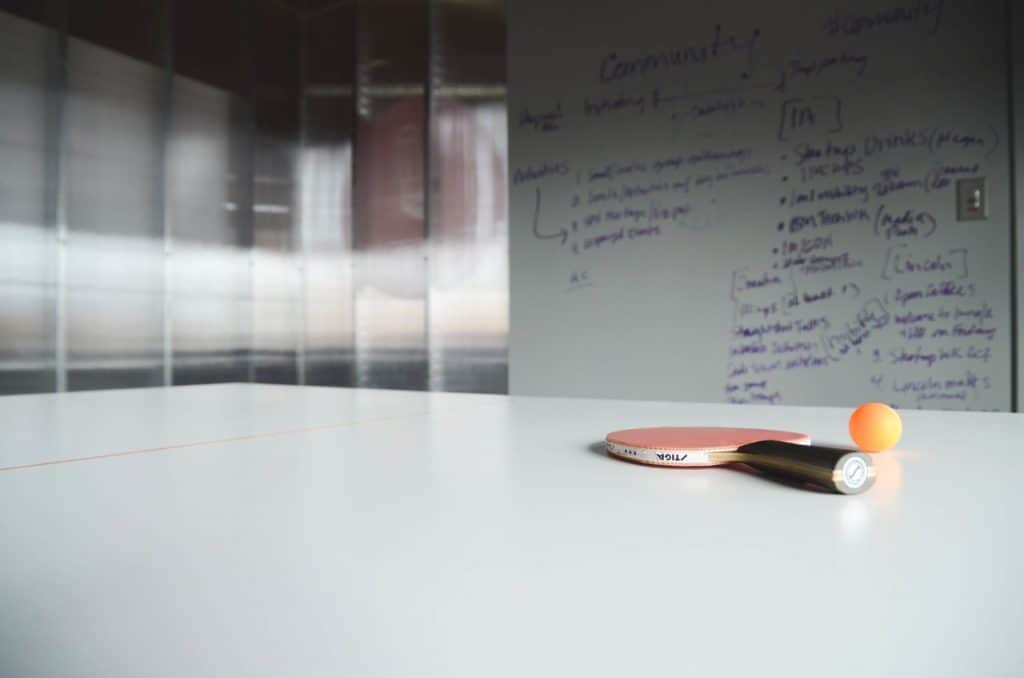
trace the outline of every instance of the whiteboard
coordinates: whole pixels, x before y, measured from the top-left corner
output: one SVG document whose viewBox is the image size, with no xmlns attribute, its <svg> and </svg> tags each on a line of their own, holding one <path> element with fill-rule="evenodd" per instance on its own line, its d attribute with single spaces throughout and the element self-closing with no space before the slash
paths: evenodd
<svg viewBox="0 0 1024 678">
<path fill-rule="evenodd" d="M 1006 50 L 1003 3 L 944 0 L 845 3 L 840 9 L 808 0 L 764 3 L 723 0 L 710 4 L 635 0 L 600 3 L 523 0 L 509 4 L 510 265 L 511 269 L 510 384 L 511 393 L 778 404 L 850 405 L 876 399 L 903 407 L 1007 410 L 1011 403 L 1011 240 Z M 958 221 L 958 181 L 985 178 L 987 219 Z"/>
</svg>

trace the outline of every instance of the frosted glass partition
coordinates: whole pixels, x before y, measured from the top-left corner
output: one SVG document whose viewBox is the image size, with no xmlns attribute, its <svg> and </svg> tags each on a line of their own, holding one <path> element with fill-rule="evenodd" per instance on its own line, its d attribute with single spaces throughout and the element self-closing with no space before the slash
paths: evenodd
<svg viewBox="0 0 1024 678">
<path fill-rule="evenodd" d="M 228 381 L 503 392 L 507 383 L 507 211 L 505 195 L 504 6 L 399 0 L 374 3 L 286 2 L 214 3 L 198 0 L 133 3 L 122 0 L 60 0 L 37 4 L 0 0 L 0 312 L 0 394 Z"/>
</svg>

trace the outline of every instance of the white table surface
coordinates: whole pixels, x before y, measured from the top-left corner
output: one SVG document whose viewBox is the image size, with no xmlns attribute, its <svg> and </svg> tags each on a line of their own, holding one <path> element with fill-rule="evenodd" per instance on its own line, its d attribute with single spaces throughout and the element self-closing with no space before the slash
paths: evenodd
<svg viewBox="0 0 1024 678">
<path fill-rule="evenodd" d="M 0 398 L 0 676 L 473 676 L 1024 676 L 1024 415 L 904 411 L 905 435 L 897 451 L 876 456 L 881 478 L 866 495 L 842 496 L 789 487 L 734 469 L 658 469 L 606 457 L 596 445 L 609 430 L 646 425 L 737 425 L 804 430 L 820 443 L 845 444 L 848 410 L 438 394 L 254 385 L 220 385 Z"/>
</svg>

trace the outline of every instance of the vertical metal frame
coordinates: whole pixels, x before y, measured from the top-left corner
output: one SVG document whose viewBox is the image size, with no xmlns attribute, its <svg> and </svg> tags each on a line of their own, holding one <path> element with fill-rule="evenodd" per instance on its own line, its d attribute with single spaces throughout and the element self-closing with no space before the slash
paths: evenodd
<svg viewBox="0 0 1024 678">
<path fill-rule="evenodd" d="M 368 32 L 360 29 L 368 24 L 368 3 L 373 0 L 355 0 L 356 27 L 354 44 L 355 50 L 355 72 L 353 76 L 353 105 L 352 156 L 353 160 L 352 187 L 351 252 L 354 257 L 360 247 L 358 223 L 360 213 L 359 204 L 361 197 L 357 187 L 357 173 L 360 143 L 359 134 L 359 120 L 370 113 L 371 100 L 368 92 L 370 61 Z M 371 387 L 369 370 L 370 366 L 366 351 L 365 327 L 361 327 L 355 301 L 355 289 L 353 289 L 354 296 L 352 305 L 353 323 L 353 356 L 354 364 L 353 385 L 357 387 Z"/>
<path fill-rule="evenodd" d="M 441 81 L 441 66 L 438 62 L 441 24 L 439 0 L 424 0 L 427 4 L 426 12 L 427 46 L 426 71 L 424 81 L 423 176 L 423 237 L 427 254 L 425 289 L 426 298 L 424 320 L 424 330 L 427 354 L 427 376 L 426 391 L 444 390 L 443 352 L 437 348 L 431 321 L 432 308 L 431 299 L 434 259 L 431 255 L 432 235 L 432 204 L 431 195 L 433 183 L 433 133 L 435 118 L 435 92 Z"/>
<path fill-rule="evenodd" d="M 1008 84 L 1008 103 L 1010 159 L 1009 176 L 1011 188 L 1010 200 L 1011 228 L 1010 304 L 1011 312 L 1011 411 L 1020 412 L 1023 399 L 1024 369 L 1021 361 L 1023 331 L 1021 326 L 1024 310 L 1021 305 L 1024 300 L 1024 278 L 1020 271 L 1024 258 L 1021 248 L 1024 241 L 1024 185 L 1018 163 L 1024 156 L 1024 39 L 1014 40 L 1015 36 L 1024 36 L 1024 10 L 1013 0 L 1006 0 L 1006 37 Z"/>
<path fill-rule="evenodd" d="M 162 84 L 160 110 L 161 155 L 155 191 L 163 234 L 163 266 L 162 349 L 163 385 L 168 386 L 173 385 L 173 228 L 172 202 L 169 198 L 170 155 L 174 96 L 174 47 L 175 41 L 174 0 L 162 0 L 160 33 L 162 42 L 161 49 Z"/>
<path fill-rule="evenodd" d="M 296 225 L 293 231 L 295 239 L 294 254 L 298 271 L 299 301 L 297 308 L 299 331 L 296 336 L 296 364 L 298 385 L 306 385 L 307 381 L 306 367 L 307 355 L 307 327 L 306 306 L 309 269 L 309 237 L 301 199 L 295 198 L 292 207 Z M 306 91 L 308 76 L 307 64 L 308 48 L 307 43 L 308 17 L 300 14 L 296 19 L 298 23 L 298 82 L 297 93 L 298 137 L 297 144 L 299 157 L 308 148 L 307 127 L 308 107 L 306 97 Z M 296 179 L 296 188 L 301 191 L 300 178 Z"/>
<path fill-rule="evenodd" d="M 247 303 L 249 307 L 246 315 L 248 319 L 246 361 L 246 382 L 255 382 L 256 365 L 255 334 L 255 255 L 254 251 L 255 241 L 254 207 L 255 185 L 255 148 L 256 136 L 254 104 L 255 96 L 255 79 L 252 71 L 254 34 L 252 4 L 244 0 L 236 0 L 236 12 L 241 24 L 239 54 L 241 69 L 242 90 L 240 94 L 242 119 L 240 132 L 243 161 L 238 179 L 240 188 L 237 207 L 246 239 L 240 246 L 247 252 L 249 279 Z"/>
<path fill-rule="evenodd" d="M 52 229 L 55 242 L 55 316 L 53 325 L 55 332 L 55 387 L 57 392 L 67 391 L 68 352 L 67 333 L 67 241 L 68 235 L 65 143 L 67 127 L 66 114 L 69 76 L 68 67 L 68 44 L 69 10 L 67 0 L 50 0 L 47 5 L 49 23 L 54 32 L 48 56 L 46 131 L 45 225 Z"/>
</svg>

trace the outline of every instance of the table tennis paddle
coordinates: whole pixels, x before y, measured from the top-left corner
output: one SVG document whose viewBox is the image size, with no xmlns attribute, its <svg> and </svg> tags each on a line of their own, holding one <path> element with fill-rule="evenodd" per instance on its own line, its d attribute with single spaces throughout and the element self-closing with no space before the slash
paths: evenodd
<svg viewBox="0 0 1024 678">
<path fill-rule="evenodd" d="M 876 472 L 869 456 L 855 450 L 811 445 L 809 436 L 801 433 L 763 429 L 716 427 L 655 427 L 616 431 L 606 435 L 606 448 L 609 454 L 635 462 L 663 466 L 686 467 L 741 463 L 794 480 L 806 482 L 843 494 L 856 494 L 866 490 L 874 483 Z"/>
</svg>

